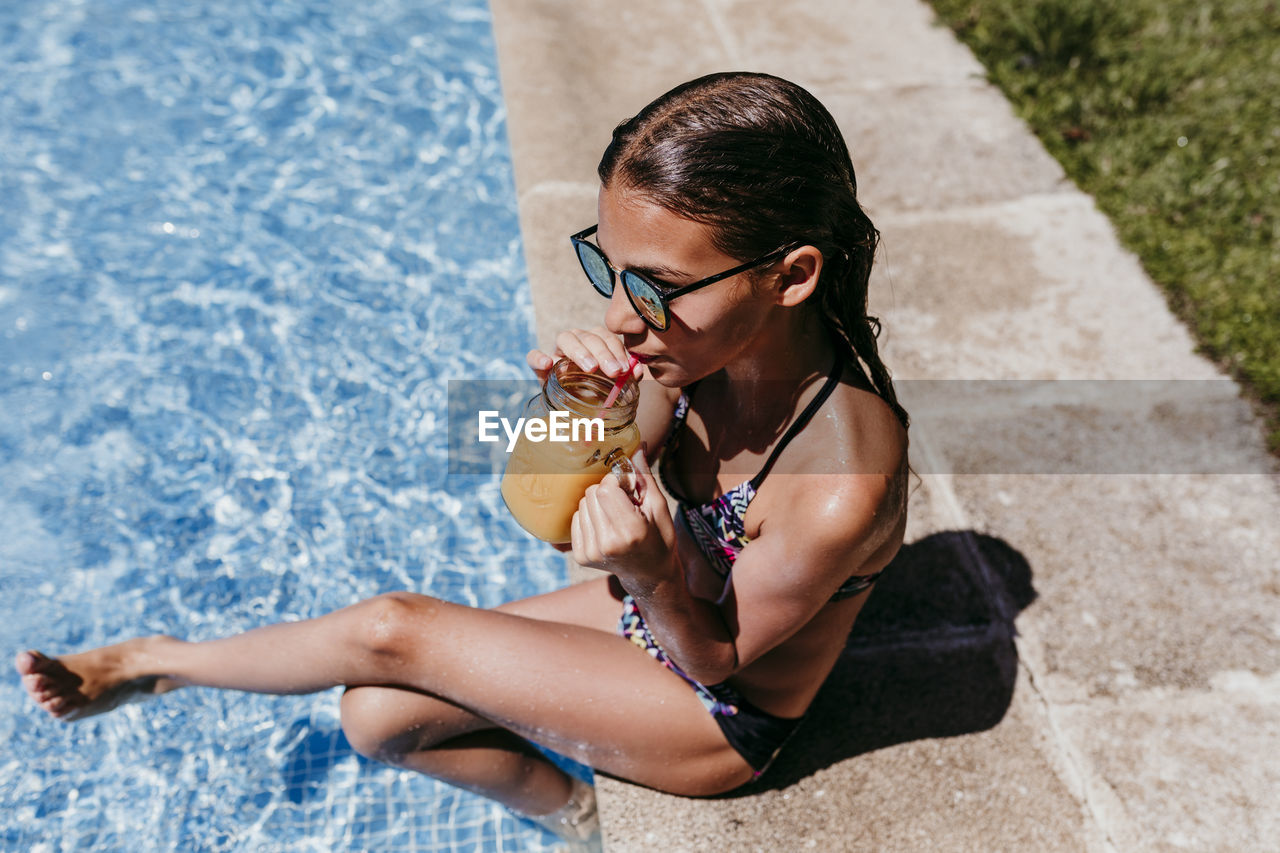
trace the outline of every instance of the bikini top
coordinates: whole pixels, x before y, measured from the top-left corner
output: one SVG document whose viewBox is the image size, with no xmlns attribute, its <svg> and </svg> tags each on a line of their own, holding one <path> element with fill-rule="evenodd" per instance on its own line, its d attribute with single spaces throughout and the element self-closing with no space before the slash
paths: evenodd
<svg viewBox="0 0 1280 853">
<path fill-rule="evenodd" d="M 821 389 L 785 432 L 759 472 L 753 477 L 705 504 L 697 505 L 686 499 L 665 474 L 665 465 L 659 464 L 658 472 L 666 489 L 679 503 L 679 511 L 712 567 L 725 582 L 724 590 L 717 600 L 718 604 L 723 602 L 731 587 L 731 571 L 737 556 L 751 540 L 745 534 L 745 517 L 750 503 L 776 460 L 787 445 L 807 424 L 836 387 L 841 373 L 841 364 L 839 358 Z M 677 446 L 680 431 L 686 420 L 696 383 L 681 393 L 674 414 L 674 421 L 662 445 L 664 461 Z M 857 595 L 871 586 L 881 573 L 851 576 L 829 600 L 836 601 Z"/>
</svg>

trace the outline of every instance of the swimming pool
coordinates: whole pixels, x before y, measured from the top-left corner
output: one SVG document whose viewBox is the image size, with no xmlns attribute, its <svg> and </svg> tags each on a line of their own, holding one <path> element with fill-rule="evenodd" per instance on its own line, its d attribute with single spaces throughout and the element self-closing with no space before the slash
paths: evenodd
<svg viewBox="0 0 1280 853">
<path fill-rule="evenodd" d="M 33 646 L 56 654 L 152 631 L 209 639 L 266 622 L 311 617 L 388 589 L 407 588 L 484 606 L 563 584 L 563 563 L 551 549 L 533 549 L 502 507 L 495 478 L 448 478 L 444 421 L 448 378 L 522 378 L 531 320 L 488 12 L 482 0 L 365 2 L 17 0 L 0 6 L 0 514 L 1 637 L 10 653 Z M 545 850 L 553 839 L 478 797 L 355 757 L 339 732 L 336 691 L 307 697 L 267 697 L 192 689 L 68 727 L 38 715 L 11 674 L 0 689 L 0 735 L 9 746 L 0 762 L 0 847 L 7 849 L 330 850 L 334 849 Z"/>
</svg>

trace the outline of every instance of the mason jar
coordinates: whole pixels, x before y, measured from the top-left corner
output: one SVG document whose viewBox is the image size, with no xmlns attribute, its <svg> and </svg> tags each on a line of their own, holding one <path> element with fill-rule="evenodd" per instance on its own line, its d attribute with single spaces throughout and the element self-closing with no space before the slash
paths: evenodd
<svg viewBox="0 0 1280 853">
<path fill-rule="evenodd" d="M 634 421 L 639 398 L 639 385 L 630 375 L 614 401 L 607 409 L 602 406 L 614 387 L 614 380 L 600 374 L 584 372 L 566 357 L 554 364 L 540 392 L 532 396 L 525 405 L 520 435 L 508 459 L 501 485 L 501 494 L 511 514 L 524 529 L 540 539 L 557 545 L 570 542 L 571 519 L 587 489 L 613 472 L 628 492 L 634 491 L 635 475 L 629 457 L 640 447 L 640 432 Z"/>
</svg>

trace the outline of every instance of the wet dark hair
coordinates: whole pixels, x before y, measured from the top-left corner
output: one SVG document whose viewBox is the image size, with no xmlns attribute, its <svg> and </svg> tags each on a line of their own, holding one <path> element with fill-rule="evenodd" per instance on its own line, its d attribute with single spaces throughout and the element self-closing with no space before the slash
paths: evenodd
<svg viewBox="0 0 1280 853">
<path fill-rule="evenodd" d="M 624 188 L 677 215 L 711 226 L 715 248 L 733 258 L 750 259 L 789 245 L 813 245 L 825 255 L 816 295 L 824 321 L 868 373 L 872 385 L 905 427 L 909 424 L 908 414 L 898 402 L 889 373 L 878 353 L 879 320 L 866 314 L 868 284 L 879 233 L 857 200 L 856 179 L 848 149 L 832 116 L 813 95 L 796 84 L 765 74 L 721 73 L 697 78 L 664 94 L 615 129 L 597 170 L 602 184 Z"/>
</svg>

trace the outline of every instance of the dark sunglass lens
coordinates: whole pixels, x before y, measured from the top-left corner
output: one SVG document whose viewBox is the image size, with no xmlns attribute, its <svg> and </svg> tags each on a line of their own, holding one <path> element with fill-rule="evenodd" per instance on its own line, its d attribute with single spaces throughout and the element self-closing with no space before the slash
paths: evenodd
<svg viewBox="0 0 1280 853">
<path fill-rule="evenodd" d="M 643 318 L 652 326 L 659 330 L 665 330 L 667 326 L 667 313 L 665 304 L 655 286 L 641 275 L 627 270 L 622 273 L 623 283 L 632 299 L 632 303 Z"/>
<path fill-rule="evenodd" d="M 575 248 L 580 262 L 585 272 L 596 290 L 605 296 L 611 296 L 613 289 L 613 281 L 611 272 L 606 261 L 597 249 L 591 244 L 584 242 L 577 242 Z"/>
</svg>

